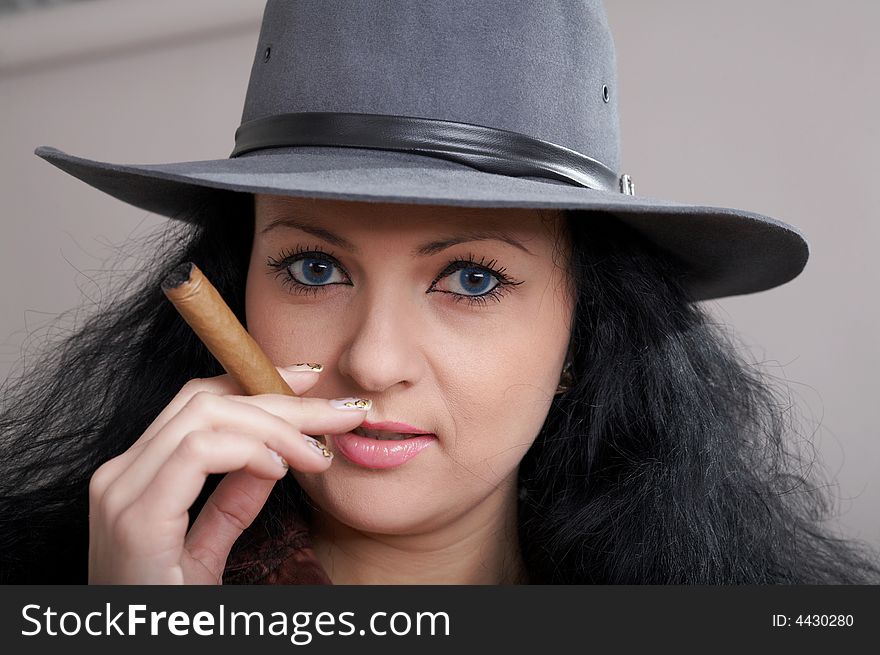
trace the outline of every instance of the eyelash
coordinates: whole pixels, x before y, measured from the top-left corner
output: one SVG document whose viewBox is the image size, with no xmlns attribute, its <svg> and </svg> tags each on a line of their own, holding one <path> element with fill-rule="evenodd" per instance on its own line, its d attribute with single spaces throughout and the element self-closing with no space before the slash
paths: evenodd
<svg viewBox="0 0 880 655">
<path fill-rule="evenodd" d="M 482 256 L 477 263 L 475 255 L 469 253 L 466 258 L 459 258 L 450 261 L 443 270 L 431 283 L 431 288 L 440 280 L 457 271 L 466 268 L 480 268 L 492 274 L 499 282 L 493 289 L 481 295 L 473 296 L 446 291 L 438 291 L 452 296 L 455 302 L 463 301 L 473 306 L 478 305 L 485 306 L 489 300 L 498 301 L 515 286 L 522 284 L 505 274 L 506 267 L 495 269 L 496 260 L 486 261 Z M 299 246 L 293 251 L 285 249 L 279 255 L 279 259 L 269 258 L 267 264 L 269 268 L 278 271 L 275 277 L 282 277 L 282 284 L 291 287 L 291 292 L 303 295 L 317 295 L 322 288 L 330 285 L 306 285 L 295 280 L 287 269 L 293 262 L 303 259 L 305 255 L 317 255 L 316 259 L 324 260 L 340 268 L 349 280 L 351 279 L 348 273 L 338 262 L 332 252 L 326 252 L 317 246 L 306 248 Z"/>
</svg>

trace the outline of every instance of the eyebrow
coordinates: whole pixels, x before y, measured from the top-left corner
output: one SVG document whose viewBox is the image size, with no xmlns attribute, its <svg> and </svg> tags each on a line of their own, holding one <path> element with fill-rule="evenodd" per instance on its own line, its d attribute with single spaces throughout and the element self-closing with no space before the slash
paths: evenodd
<svg viewBox="0 0 880 655">
<path fill-rule="evenodd" d="M 488 240 L 498 240 L 522 250 L 530 255 L 534 255 L 523 243 L 504 231 L 496 229 L 476 228 L 460 232 L 455 235 L 427 242 L 413 249 L 412 256 L 430 256 L 457 244 L 473 241 Z M 259 233 L 264 234 L 281 227 L 297 229 L 322 239 L 341 248 L 345 248 L 354 254 L 360 254 L 360 250 L 348 240 L 328 230 L 291 217 L 284 217 L 269 222 Z"/>
</svg>

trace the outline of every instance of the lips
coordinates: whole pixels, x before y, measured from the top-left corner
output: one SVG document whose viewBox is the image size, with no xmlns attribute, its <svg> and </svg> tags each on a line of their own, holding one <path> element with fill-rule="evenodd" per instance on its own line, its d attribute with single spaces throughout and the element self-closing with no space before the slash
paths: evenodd
<svg viewBox="0 0 880 655">
<path fill-rule="evenodd" d="M 345 435 L 334 435 L 334 445 L 343 456 L 353 463 L 366 468 L 383 469 L 400 466 L 437 443 L 437 436 L 429 431 L 404 423 L 387 421 L 373 423 L 364 420 L 361 425 Z"/>
<path fill-rule="evenodd" d="M 397 440 L 385 440 L 358 435 L 355 431 L 344 434 L 333 436 L 333 443 L 336 449 L 349 461 L 364 468 L 377 469 L 386 469 L 401 466 L 422 452 L 429 449 L 437 443 L 437 437 L 432 434 L 414 435 L 408 438 Z M 395 433 L 386 432 L 389 436 Z"/>
<path fill-rule="evenodd" d="M 405 439 L 414 435 L 397 432 L 389 432 L 386 430 L 367 430 L 366 428 L 359 427 L 351 431 L 357 435 L 363 437 L 368 437 L 371 439 L 378 439 L 381 441 L 397 441 L 401 439 Z"/>
<path fill-rule="evenodd" d="M 378 422 L 373 423 L 365 420 L 361 423 L 360 427 L 368 431 L 375 431 L 398 434 L 415 435 L 425 434 L 423 435 L 433 434 L 431 431 L 422 429 L 405 423 L 388 421 Z"/>
<path fill-rule="evenodd" d="M 395 432 L 384 430 L 367 429 L 362 426 L 354 429 L 352 432 L 358 435 L 379 440 L 400 440 L 419 436 L 415 433 L 409 433 Z"/>
</svg>

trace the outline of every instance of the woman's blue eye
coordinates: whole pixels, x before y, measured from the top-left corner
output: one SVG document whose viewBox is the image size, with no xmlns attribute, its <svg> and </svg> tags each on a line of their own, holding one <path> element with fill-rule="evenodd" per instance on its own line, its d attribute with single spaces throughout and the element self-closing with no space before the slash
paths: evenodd
<svg viewBox="0 0 880 655">
<path fill-rule="evenodd" d="M 500 282 L 494 275 L 485 269 L 473 266 L 469 266 L 457 270 L 438 281 L 445 280 L 449 280 L 450 288 L 446 289 L 450 292 L 465 295 L 482 295 L 497 287 Z M 492 280 L 496 280 L 496 284 L 492 285 Z"/>
<path fill-rule="evenodd" d="M 504 269 L 498 270 L 493 269 L 494 260 L 487 264 L 477 263 L 471 258 L 452 261 L 434 281 L 426 293 L 437 292 L 449 294 L 454 301 L 465 301 L 471 304 L 485 304 L 489 299 L 498 300 L 507 290 L 522 283 L 513 280 L 504 274 Z M 350 279 L 345 271 L 330 256 L 317 249 L 307 251 L 299 250 L 292 253 L 282 253 L 279 260 L 269 259 L 268 264 L 271 269 L 277 269 L 283 285 L 289 285 L 293 293 L 317 295 L 322 288 L 336 284 L 350 284 Z"/>
<path fill-rule="evenodd" d="M 323 285 L 340 281 L 344 282 L 344 277 L 340 280 L 333 280 L 333 274 L 334 270 L 338 271 L 338 267 L 328 260 L 311 257 L 306 257 L 298 260 L 288 265 L 288 269 L 295 281 L 308 286 Z"/>
</svg>

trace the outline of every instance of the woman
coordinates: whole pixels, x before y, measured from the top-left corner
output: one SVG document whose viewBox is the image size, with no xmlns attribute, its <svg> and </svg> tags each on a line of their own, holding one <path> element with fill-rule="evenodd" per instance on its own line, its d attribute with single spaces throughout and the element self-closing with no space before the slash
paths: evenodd
<svg viewBox="0 0 880 655">
<path fill-rule="evenodd" d="M 166 441 L 134 449 L 101 469 L 92 484 L 91 581 L 118 581 L 128 574 L 133 581 L 192 582 L 192 568 L 205 569 L 205 581 L 219 581 L 231 543 L 260 510 L 259 498 L 245 511 L 251 476 L 241 476 L 204 512 L 187 536 L 187 549 L 199 563 L 184 558 L 180 579 L 174 576 L 181 555 L 172 552 L 165 567 L 143 564 L 157 549 L 186 535 L 186 513 L 212 465 L 240 468 L 258 477 L 285 472 L 269 460 L 267 446 L 281 452 L 297 482 L 320 510 L 312 515 L 314 547 L 330 578 L 336 583 L 477 582 L 494 584 L 521 579 L 524 573 L 517 537 L 517 465 L 540 430 L 559 380 L 569 340 L 573 299 L 560 246 L 565 223 L 540 211 L 314 200 L 256 195 L 253 242 L 247 271 L 238 274 L 245 282 L 245 325 L 274 363 L 313 361 L 330 364 L 321 372 L 305 371 L 288 380 L 300 394 L 325 398 L 360 396 L 373 402 L 365 420 L 377 427 L 391 420 L 413 426 L 377 432 L 427 431 L 429 446 L 410 461 L 380 455 L 391 443 L 375 441 L 365 454 L 340 434 L 360 426 L 365 412 L 336 411 L 325 402 L 305 404 L 287 398 L 245 399 L 220 405 L 213 396 L 196 406 L 195 391 L 236 394 L 234 387 L 190 386 L 181 393 L 177 415 L 142 441 Z M 310 451 L 291 427 L 289 443 L 277 440 L 283 426 L 273 410 L 304 432 L 331 431 L 328 447 L 340 456 L 330 465 L 320 453 Z M 177 520 L 176 538 L 157 527 Z M 245 413 L 244 400 L 266 412 Z"/>
<path fill-rule="evenodd" d="M 0 507 L 3 581 L 447 583 L 853 583 L 880 579 L 875 557 L 821 529 L 825 499 L 790 449 L 786 414 L 769 383 L 738 358 L 734 344 L 692 301 L 766 289 L 794 278 L 806 262 L 806 241 L 790 226 L 738 210 L 713 210 L 637 198 L 627 177 L 619 175 L 611 43 L 599 3 L 543 3 L 539 21 L 530 2 L 502 14 L 483 3 L 454 10 L 420 5 L 418 20 L 392 13 L 376 24 L 352 5 L 268 3 L 236 150 L 228 161 L 120 168 L 43 150 L 51 162 L 117 197 L 173 218 L 151 269 L 92 320 L 8 393 L 0 425 L 6 454 Z M 316 360 L 324 369 L 283 372 L 298 398 L 242 396 L 160 291 L 161 280 L 180 261 L 196 261 L 279 369 Z M 406 422 L 426 447 L 406 462 L 357 453 L 348 431 L 379 421 Z M 484 65 L 463 70 L 457 61 L 478 58 L 487 37 L 531 34 Z M 376 70 L 399 70 L 416 90 L 352 68 L 367 53 Z M 419 58 L 439 24 L 456 36 L 455 49 L 438 48 Z M 566 28 L 590 45 L 584 66 L 570 40 L 544 38 Z M 368 411 L 337 409 L 328 398 L 368 398 Z M 325 434 L 332 460 L 308 445 L 307 435 Z M 318 119 L 305 111 L 329 106 L 355 110 Z M 442 121 L 437 105 L 472 119 L 455 125 Z M 548 44 L 573 57 L 533 57 Z M 563 147 L 529 136 L 556 132 Z M 571 69 L 533 71 L 534 61 Z M 443 94 L 449 79 L 465 92 Z M 344 80 L 328 92 L 320 82 Z"/>
<path fill-rule="evenodd" d="M 213 429 L 212 439 L 254 443 L 272 438 L 279 415 L 298 425 L 324 417 L 341 431 L 359 426 L 365 412 L 297 411 L 278 396 L 241 397 L 158 288 L 169 262 L 196 260 L 273 361 L 286 365 L 316 355 L 325 362 L 322 372 L 284 373 L 292 388 L 306 398 L 367 395 L 381 418 L 404 419 L 437 434 L 437 443 L 406 464 L 388 469 L 366 469 L 339 455 L 327 464 L 290 440 L 283 446 L 292 474 L 279 467 L 272 495 L 243 540 L 234 521 L 211 518 L 210 546 L 222 549 L 235 543 L 232 561 L 240 563 L 253 535 L 269 533 L 300 569 L 312 563 L 297 557 L 304 542 L 287 541 L 293 515 L 308 518 L 316 558 L 334 583 L 585 583 L 730 583 L 853 582 L 869 579 L 877 568 L 851 546 L 818 529 L 817 517 L 824 500 L 819 486 L 795 471 L 799 462 L 787 448 L 786 414 L 766 383 L 740 361 L 717 327 L 688 301 L 672 264 L 612 217 L 596 213 L 587 221 L 562 213 L 524 211 L 512 220 L 507 210 L 308 200 L 257 195 L 249 222 L 246 204 L 187 228 L 188 239 L 168 238 L 157 269 L 69 339 L 61 355 L 48 355 L 3 413 L 3 434 L 18 437 L 4 444 L 3 571 L 6 582 L 100 581 L 122 549 L 175 537 L 180 548 L 191 525 L 169 526 L 166 535 L 144 517 L 167 506 L 139 506 L 143 532 L 110 536 L 121 510 L 92 532 L 92 562 L 88 557 L 88 482 L 97 465 L 115 458 L 129 471 L 109 471 L 143 496 L 156 490 L 137 482 L 131 440 L 147 431 L 161 409 L 195 393 L 202 382 L 229 405 L 250 403 L 232 418 L 220 402 L 189 410 L 189 417 L 230 421 Z M 456 233 L 478 217 L 484 227 L 501 217 L 530 254 L 500 240 L 463 243 L 424 258 L 411 256 L 409 246 Z M 182 582 L 220 581 L 225 552 L 182 552 L 192 558 Z M 361 251 L 332 251 L 326 240 L 276 221 L 296 218 L 301 225 L 329 228 Z M 122 574 L 142 582 L 174 580 L 146 565 L 141 552 Z M 555 390 L 571 327 L 574 348 L 570 389 Z M 519 286 L 498 301 L 484 302 L 500 284 L 481 267 L 494 260 L 494 273 Z M 212 475 L 189 515 L 209 517 L 205 502 L 223 475 Z M 458 254 L 477 260 L 425 292 Z M 273 471 L 257 468 L 236 473 L 240 487 Z M 170 494 L 179 496 L 185 476 L 181 474 Z M 181 445 L 184 427 L 170 437 Z M 232 581 L 243 570 L 231 565 Z M 162 467 L 177 459 L 167 452 Z"/>
</svg>

